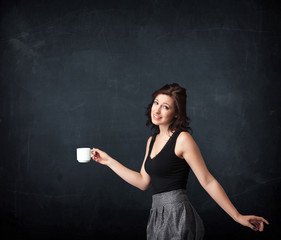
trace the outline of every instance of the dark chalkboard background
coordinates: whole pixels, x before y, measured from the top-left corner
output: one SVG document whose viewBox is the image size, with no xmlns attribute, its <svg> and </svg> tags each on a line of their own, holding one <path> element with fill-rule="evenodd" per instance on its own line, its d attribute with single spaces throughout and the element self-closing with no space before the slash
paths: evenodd
<svg viewBox="0 0 281 240">
<path fill-rule="evenodd" d="M 99 147 L 131 169 L 139 171 L 144 157 L 146 142 L 151 133 L 146 126 L 145 108 L 150 101 L 152 92 L 167 83 L 177 82 L 187 89 L 188 98 L 187 111 L 192 121 L 193 135 L 211 172 L 221 184 L 240 213 L 261 215 L 271 223 L 263 233 L 257 233 L 234 222 L 212 199 L 204 190 L 191 171 L 187 189 L 190 200 L 204 221 L 207 239 L 278 239 L 280 222 L 280 190 L 281 176 L 280 127 L 281 117 L 280 46 L 281 40 L 280 1 L 167 1 L 1 1 L 1 28 L 0 137 L 1 141 L 0 186 L 1 235 L 7 234 L 6 239 L 144 239 L 151 200 L 151 191 L 142 192 L 126 183 L 106 167 L 93 162 L 80 165 L 76 160 L 76 147 Z"/>
</svg>

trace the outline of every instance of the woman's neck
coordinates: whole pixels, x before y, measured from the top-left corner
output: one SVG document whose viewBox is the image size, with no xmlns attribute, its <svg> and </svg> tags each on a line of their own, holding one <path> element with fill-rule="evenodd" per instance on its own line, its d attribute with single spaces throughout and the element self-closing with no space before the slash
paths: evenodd
<svg viewBox="0 0 281 240">
<path fill-rule="evenodd" d="M 173 132 L 169 130 L 169 126 L 161 126 L 160 124 L 159 129 L 159 134 L 157 134 L 161 137 L 169 136 L 170 137 L 173 133 Z"/>
</svg>

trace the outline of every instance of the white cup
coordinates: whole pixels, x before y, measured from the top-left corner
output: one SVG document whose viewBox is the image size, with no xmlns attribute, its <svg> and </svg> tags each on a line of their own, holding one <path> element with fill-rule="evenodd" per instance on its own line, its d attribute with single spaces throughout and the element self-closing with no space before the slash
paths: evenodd
<svg viewBox="0 0 281 240">
<path fill-rule="evenodd" d="M 76 149 L 77 155 L 77 161 L 81 163 L 85 163 L 90 161 L 92 156 L 92 152 L 91 154 L 92 149 L 90 148 L 78 148 Z"/>
</svg>

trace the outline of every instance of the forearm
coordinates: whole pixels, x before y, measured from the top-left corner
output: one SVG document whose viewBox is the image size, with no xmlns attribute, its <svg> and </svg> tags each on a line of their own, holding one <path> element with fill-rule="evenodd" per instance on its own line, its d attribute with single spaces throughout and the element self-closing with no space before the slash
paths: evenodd
<svg viewBox="0 0 281 240">
<path fill-rule="evenodd" d="M 208 192 L 208 193 L 221 208 L 231 217 L 236 221 L 237 221 L 237 219 L 240 214 L 231 202 L 227 195 L 222 187 L 216 179 L 214 179 L 203 188 Z"/>
<path fill-rule="evenodd" d="M 109 169 L 110 168 L 119 176 L 124 180 L 130 184 L 142 190 L 145 190 L 147 187 L 145 181 L 140 173 L 132 170 L 126 167 L 114 159 L 111 159 L 110 163 L 108 165 Z"/>
</svg>

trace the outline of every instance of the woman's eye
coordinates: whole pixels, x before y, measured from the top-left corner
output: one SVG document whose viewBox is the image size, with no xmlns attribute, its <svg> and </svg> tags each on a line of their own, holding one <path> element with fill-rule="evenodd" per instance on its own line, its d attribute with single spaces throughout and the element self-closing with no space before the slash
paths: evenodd
<svg viewBox="0 0 281 240">
<path fill-rule="evenodd" d="M 168 106 L 164 106 L 165 109 L 169 109 L 169 107 Z"/>
<path fill-rule="evenodd" d="M 158 102 L 156 101 L 154 101 L 154 104 L 158 104 Z"/>
</svg>

